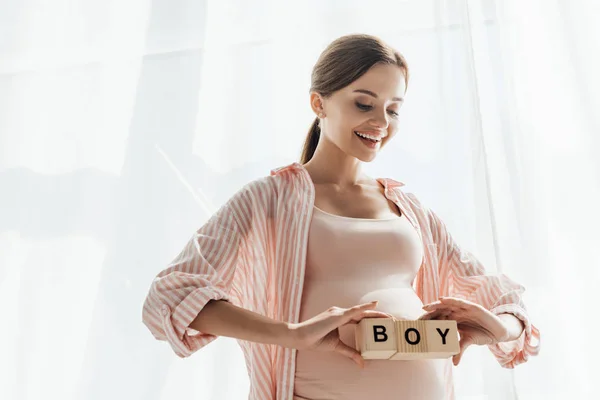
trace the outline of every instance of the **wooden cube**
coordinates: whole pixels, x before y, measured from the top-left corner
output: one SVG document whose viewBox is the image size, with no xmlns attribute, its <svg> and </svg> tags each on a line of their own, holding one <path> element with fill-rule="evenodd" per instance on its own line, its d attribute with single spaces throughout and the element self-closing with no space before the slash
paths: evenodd
<svg viewBox="0 0 600 400">
<path fill-rule="evenodd" d="M 356 349 L 360 349 L 359 350 L 365 359 L 388 359 L 397 353 L 396 328 L 395 320 L 391 318 L 363 318 L 356 327 L 355 332 Z"/>
<path fill-rule="evenodd" d="M 416 359 L 447 358 L 460 353 L 457 324 L 454 320 L 398 320 L 391 318 L 364 318 L 357 324 L 355 333 L 356 347 L 365 359 L 412 360 Z"/>
<path fill-rule="evenodd" d="M 427 352 L 429 358 L 445 358 L 450 357 L 460 352 L 458 329 L 457 328 L 457 322 L 453 320 L 428 320 L 426 321 L 427 343 L 428 347 Z"/>
<path fill-rule="evenodd" d="M 396 332 L 397 352 L 388 359 L 394 360 L 407 360 L 424 358 L 428 351 L 428 339 L 426 321 L 424 320 L 395 320 Z"/>
</svg>

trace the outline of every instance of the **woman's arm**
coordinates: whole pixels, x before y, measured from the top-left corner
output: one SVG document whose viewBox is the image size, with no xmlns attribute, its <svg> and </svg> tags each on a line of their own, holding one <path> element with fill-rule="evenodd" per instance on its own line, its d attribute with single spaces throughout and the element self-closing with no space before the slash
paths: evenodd
<svg viewBox="0 0 600 400">
<path fill-rule="evenodd" d="M 179 357 L 187 357 L 216 339 L 217 336 L 190 329 L 189 325 L 199 314 L 210 300 L 234 300 L 234 280 L 239 263 L 239 252 L 244 246 L 249 231 L 252 227 L 252 216 L 248 193 L 251 186 L 247 185 L 240 190 L 213 214 L 206 223 L 195 232 L 174 260 L 156 276 L 151 285 L 143 305 L 142 320 L 156 339 L 168 342 Z M 243 304 L 244 299 L 235 299 L 239 301 Z"/>
<path fill-rule="evenodd" d="M 515 340 L 520 337 L 524 330 L 524 325 L 522 321 L 513 315 L 509 313 L 502 313 L 497 315 L 498 318 L 500 318 L 508 330 L 509 332 L 509 336 L 507 342 Z"/>
<path fill-rule="evenodd" d="M 517 365 L 526 362 L 530 356 L 538 355 L 540 348 L 540 331 L 532 324 L 523 301 L 524 287 L 504 274 L 488 274 L 483 264 L 472 253 L 458 245 L 439 216 L 430 208 L 422 204 L 413 193 L 407 194 L 417 215 L 431 233 L 436 252 L 434 256 L 439 278 L 435 289 L 438 293 L 438 297 L 451 297 L 467 300 L 480 305 L 500 318 L 509 332 L 511 340 L 489 345 L 491 351 L 502 366 L 506 368 L 513 368 Z M 424 281 L 423 285 L 431 285 L 432 281 Z"/>
<path fill-rule="evenodd" d="M 236 306 L 224 300 L 211 300 L 206 305 L 189 325 L 190 328 L 210 335 L 229 337 L 247 341 L 278 345 L 293 348 L 294 344 L 293 330 L 290 329 L 290 325 L 284 322 L 277 321 L 246 309 Z"/>
</svg>

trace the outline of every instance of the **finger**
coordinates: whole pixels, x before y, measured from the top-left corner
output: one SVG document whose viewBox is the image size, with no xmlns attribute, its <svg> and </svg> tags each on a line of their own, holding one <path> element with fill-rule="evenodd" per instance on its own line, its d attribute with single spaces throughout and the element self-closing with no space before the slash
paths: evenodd
<svg viewBox="0 0 600 400">
<path fill-rule="evenodd" d="M 394 318 L 394 316 L 388 313 L 376 310 L 365 310 L 357 317 L 360 318 Z"/>
<path fill-rule="evenodd" d="M 455 314 L 451 311 L 441 311 L 441 312 L 435 315 L 433 319 L 440 320 L 452 320 L 456 319 Z"/>
<path fill-rule="evenodd" d="M 357 305 L 346 309 L 340 308 L 341 314 L 340 314 L 344 319 L 349 320 L 355 317 L 360 315 L 364 310 L 372 309 L 376 307 L 379 301 L 373 301 L 373 302 Z"/>
<path fill-rule="evenodd" d="M 479 306 L 475 303 L 469 302 L 469 301 L 458 298 L 451 298 L 441 297 L 440 300 L 442 304 L 451 305 L 460 309 L 467 310 L 469 307 L 474 306 Z"/>
<path fill-rule="evenodd" d="M 322 328 L 330 331 L 348 323 L 350 321 L 360 315 L 360 313 L 376 306 L 378 302 L 374 300 L 374 302 L 362 304 L 348 308 L 343 308 L 335 306 L 330 307 L 326 312 L 327 316 L 323 322 Z"/>
<path fill-rule="evenodd" d="M 360 353 L 355 349 L 347 345 L 340 340 L 334 349 L 334 351 L 340 354 L 349 358 L 357 364 L 360 368 L 364 368 L 364 359 Z"/>
<path fill-rule="evenodd" d="M 422 308 L 427 310 L 440 309 L 440 308 L 445 309 L 449 308 L 456 309 L 467 309 L 469 306 L 469 304 L 465 304 L 457 302 L 449 302 L 443 301 L 445 302 L 436 302 L 427 304 L 422 306 Z"/>
<path fill-rule="evenodd" d="M 449 307 L 452 307 L 452 305 L 441 303 L 430 303 L 425 305 L 424 306 L 423 304 L 422 309 L 429 311 L 430 310 L 441 309 L 445 309 Z"/>
<path fill-rule="evenodd" d="M 347 323 L 352 323 L 354 324 L 359 323 L 362 319 L 367 318 L 394 318 L 391 314 L 380 311 L 374 310 L 363 310 L 359 315 L 352 317 L 350 321 Z"/>
<path fill-rule="evenodd" d="M 425 308 L 424 306 L 423 309 L 429 313 L 439 313 L 434 317 L 438 318 L 441 315 L 445 315 L 446 319 L 450 318 L 451 319 L 455 318 L 460 319 L 464 319 L 468 317 L 468 311 L 450 304 L 441 304 L 434 306 Z"/>
<path fill-rule="evenodd" d="M 458 366 L 466 349 L 473 343 L 472 336 L 468 335 L 463 332 L 459 344 L 460 348 L 460 352 L 457 354 L 453 356 L 453 365 Z"/>
<path fill-rule="evenodd" d="M 354 313 L 360 313 L 362 310 L 375 308 L 378 304 L 378 301 L 372 301 L 372 302 L 360 304 L 347 309 L 349 312 Z"/>
<path fill-rule="evenodd" d="M 363 317 L 360 316 L 366 311 L 375 311 L 371 309 L 376 307 L 379 301 L 374 301 L 372 302 L 358 305 L 345 309 L 341 309 L 342 311 L 340 315 L 341 317 L 339 325 L 345 324 L 353 320 L 359 320 Z"/>
<path fill-rule="evenodd" d="M 437 306 L 442 304 L 441 301 L 433 301 L 435 302 L 428 303 L 422 306 L 424 307 L 422 308 L 431 307 Z"/>
<path fill-rule="evenodd" d="M 454 319 L 454 314 L 451 310 L 447 310 L 441 309 L 425 313 L 418 318 L 420 320 L 441 320 Z"/>
<path fill-rule="evenodd" d="M 448 312 L 453 310 L 457 308 L 450 305 L 438 304 L 440 305 L 435 305 L 431 306 L 427 305 L 422 307 L 423 310 L 427 312 Z"/>
<path fill-rule="evenodd" d="M 440 296 L 438 300 L 442 302 L 457 302 L 461 304 L 462 304 L 472 305 L 479 304 L 464 298 L 458 297 Z"/>
<path fill-rule="evenodd" d="M 439 310 L 434 310 L 436 311 L 427 312 L 419 317 L 418 319 L 421 320 L 432 320 L 436 319 L 441 315 L 441 311 Z"/>
</svg>

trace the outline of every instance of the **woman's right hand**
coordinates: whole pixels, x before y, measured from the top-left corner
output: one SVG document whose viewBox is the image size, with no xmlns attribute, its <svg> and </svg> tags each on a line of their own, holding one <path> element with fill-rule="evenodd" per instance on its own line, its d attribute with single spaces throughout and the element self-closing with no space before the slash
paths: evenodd
<svg viewBox="0 0 600 400">
<path fill-rule="evenodd" d="M 358 364 L 361 368 L 364 367 L 364 360 L 360 353 L 355 349 L 347 345 L 341 341 L 338 328 L 348 324 L 357 324 L 362 318 L 393 318 L 392 315 L 379 311 L 373 310 L 377 305 L 377 301 L 348 308 L 331 307 L 325 311 L 303 322 L 289 325 L 293 336 L 293 347 L 300 350 L 307 349 L 321 351 L 333 351 L 341 354 L 351 359 Z"/>
</svg>

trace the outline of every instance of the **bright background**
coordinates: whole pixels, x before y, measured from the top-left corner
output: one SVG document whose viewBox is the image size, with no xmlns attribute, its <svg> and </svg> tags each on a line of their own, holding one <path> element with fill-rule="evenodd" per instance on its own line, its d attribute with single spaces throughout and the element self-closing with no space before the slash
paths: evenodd
<svg viewBox="0 0 600 400">
<path fill-rule="evenodd" d="M 371 0 L 272 1 L 215 0 L 5 0 L 0 3 L 0 302 L 3 306 L 0 333 L 0 396 L 3 400 L 106 399 L 140 400 L 203 399 L 233 400 L 247 398 L 248 380 L 241 351 L 233 339 L 221 338 L 187 360 L 177 358 L 166 343 L 156 342 L 141 321 L 142 303 L 153 277 L 178 253 L 194 230 L 242 185 L 298 158 L 302 143 L 313 117 L 307 100 L 311 69 L 324 46 L 342 34 L 361 32 L 380 36 L 406 55 L 412 75 L 397 137 L 367 170 L 371 175 L 399 179 L 442 217 L 461 244 L 475 253 L 491 272 L 502 271 L 527 287 L 525 300 L 533 321 L 543 333 L 541 354 L 513 370 L 501 369 L 486 347 L 470 348 L 455 374 L 457 399 L 591 399 L 597 383 L 597 292 L 600 279 L 600 163 L 597 153 L 600 146 L 600 2 L 595 0 Z"/>
</svg>

